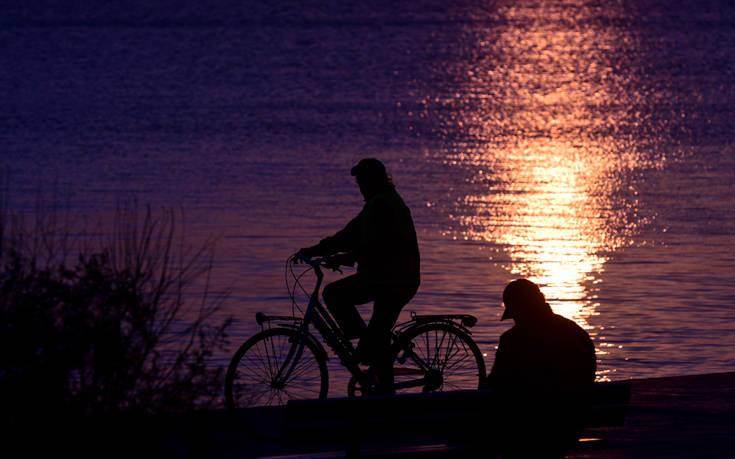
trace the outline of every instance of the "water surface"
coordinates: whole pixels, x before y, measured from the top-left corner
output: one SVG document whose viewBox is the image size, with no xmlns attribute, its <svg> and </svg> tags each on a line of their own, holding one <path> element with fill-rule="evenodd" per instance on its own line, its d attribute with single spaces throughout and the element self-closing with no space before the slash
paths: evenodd
<svg viewBox="0 0 735 459">
<path fill-rule="evenodd" d="M 98 4 L 58 11 L 18 5 L 0 13 L 0 76 L 2 160 L 10 176 L 13 208 L 32 210 L 39 187 L 58 194 L 63 207 L 92 221 L 106 217 L 119 198 L 184 209 L 188 237 L 195 242 L 219 236 L 214 284 L 233 289 L 224 312 L 234 314 L 233 345 L 256 331 L 255 311 L 288 312 L 282 264 L 291 252 L 337 230 L 360 209 L 361 199 L 348 169 L 362 157 L 375 156 L 385 161 L 415 218 L 421 244 L 423 284 L 406 312 L 467 312 L 480 317 L 474 332 L 490 366 L 499 335 L 510 325 L 500 322 L 502 289 L 512 278 L 529 277 L 540 284 L 554 310 L 577 321 L 591 333 L 597 349 L 600 380 L 734 370 L 735 364 L 734 276 L 735 272 L 735 134 L 730 123 L 735 105 L 735 7 L 726 2 L 605 2 L 524 0 L 479 3 L 412 2 L 408 5 L 280 2 L 249 2 L 235 9 L 187 2 L 175 11 L 147 5 L 132 9 Z M 339 395 L 345 382 L 343 374 L 332 387 Z"/>
</svg>

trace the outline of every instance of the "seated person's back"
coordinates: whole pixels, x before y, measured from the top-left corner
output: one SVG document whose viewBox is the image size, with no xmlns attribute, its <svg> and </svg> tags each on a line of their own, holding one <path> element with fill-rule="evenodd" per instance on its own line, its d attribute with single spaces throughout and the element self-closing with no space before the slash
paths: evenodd
<svg viewBox="0 0 735 459">
<path fill-rule="evenodd" d="M 502 391 L 533 391 L 545 393 L 564 393 L 575 394 L 587 390 L 594 381 L 596 365 L 594 345 L 586 332 L 574 322 L 562 316 L 549 312 L 549 315 L 537 323 L 525 325 L 516 325 L 501 336 L 494 364 L 489 376 L 490 385 Z"/>
<path fill-rule="evenodd" d="M 531 448 L 536 457 L 548 452 L 552 456 L 558 456 L 579 435 L 584 407 L 595 377 L 596 359 L 594 346 L 587 332 L 572 321 L 554 313 L 535 284 L 525 279 L 510 282 L 503 294 L 505 312 L 501 320 L 512 318 L 516 325 L 501 336 L 494 363 L 488 378 L 488 384 L 496 395 L 497 419 L 492 421 L 498 426 L 498 440 L 506 453 L 528 455 Z"/>
</svg>

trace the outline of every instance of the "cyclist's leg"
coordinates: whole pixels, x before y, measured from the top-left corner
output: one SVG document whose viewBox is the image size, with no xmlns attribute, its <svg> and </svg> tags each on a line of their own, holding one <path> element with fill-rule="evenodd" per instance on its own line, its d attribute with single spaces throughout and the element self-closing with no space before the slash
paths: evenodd
<svg viewBox="0 0 735 459">
<path fill-rule="evenodd" d="M 367 286 L 363 280 L 361 274 L 357 273 L 328 284 L 323 290 L 322 295 L 327 308 L 335 319 L 345 335 L 349 339 L 355 339 L 362 336 L 367 327 L 364 321 L 360 315 L 355 305 L 367 303 L 374 300 L 375 291 Z"/>
<path fill-rule="evenodd" d="M 417 288 L 412 286 L 397 286 L 393 287 L 381 287 L 374 303 L 373 313 L 368 325 L 366 332 L 359 344 L 359 353 L 363 356 L 363 360 L 370 365 L 371 370 L 376 378 L 378 383 L 375 389 L 375 393 L 382 394 L 389 394 L 394 393 L 393 357 L 391 350 L 390 331 L 397 321 L 402 309 L 411 299 L 415 295 Z"/>
</svg>

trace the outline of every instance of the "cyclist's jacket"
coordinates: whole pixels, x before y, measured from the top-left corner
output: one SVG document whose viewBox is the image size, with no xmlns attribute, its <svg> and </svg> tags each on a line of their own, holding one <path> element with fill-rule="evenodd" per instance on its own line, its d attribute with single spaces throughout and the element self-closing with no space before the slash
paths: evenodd
<svg viewBox="0 0 735 459">
<path fill-rule="evenodd" d="M 390 285 L 420 285 L 420 258 L 416 233 L 410 210 L 392 186 L 374 195 L 367 199 L 361 212 L 342 229 L 333 236 L 325 238 L 314 248 L 323 253 L 333 253 L 344 252 L 351 253 L 358 265 L 358 272 L 364 275 L 368 281 Z"/>
</svg>

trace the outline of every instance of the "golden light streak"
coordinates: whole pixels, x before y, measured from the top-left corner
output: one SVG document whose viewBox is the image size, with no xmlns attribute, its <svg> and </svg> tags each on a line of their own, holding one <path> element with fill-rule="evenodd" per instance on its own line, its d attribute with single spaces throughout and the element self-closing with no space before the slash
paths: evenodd
<svg viewBox="0 0 735 459">
<path fill-rule="evenodd" d="M 547 6 L 542 2 L 531 8 L 507 7 L 503 12 L 507 20 L 532 25 L 526 28 L 510 27 L 488 27 L 486 38 L 478 37 L 481 57 L 467 72 L 466 92 L 475 98 L 457 124 L 473 139 L 481 139 L 480 147 L 457 154 L 450 162 L 477 170 L 476 182 L 486 185 L 485 191 L 468 195 L 457 206 L 455 217 L 461 224 L 463 238 L 488 241 L 503 248 L 506 255 L 498 263 L 515 277 L 526 277 L 538 283 L 555 311 L 590 329 L 589 317 L 597 314 L 596 285 L 601 282 L 608 254 L 629 243 L 636 226 L 635 202 L 617 199 L 620 173 L 640 166 L 641 159 L 633 145 L 615 134 L 617 126 L 628 121 L 626 110 L 614 108 L 628 78 L 614 68 L 606 54 L 632 39 L 619 29 L 594 26 L 600 22 L 574 18 L 579 27 L 559 27 L 571 12 Z M 613 108 L 599 110 L 600 103 Z"/>
</svg>

